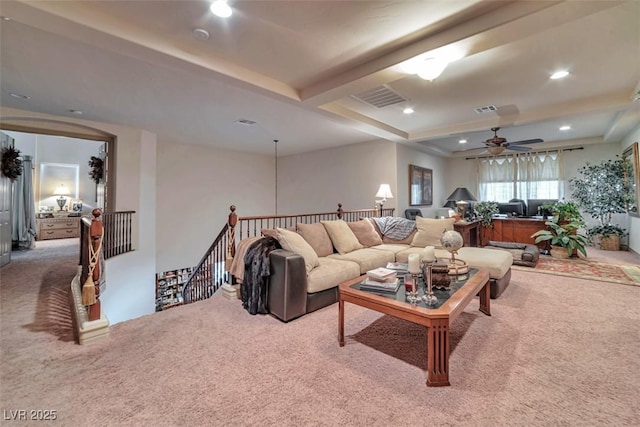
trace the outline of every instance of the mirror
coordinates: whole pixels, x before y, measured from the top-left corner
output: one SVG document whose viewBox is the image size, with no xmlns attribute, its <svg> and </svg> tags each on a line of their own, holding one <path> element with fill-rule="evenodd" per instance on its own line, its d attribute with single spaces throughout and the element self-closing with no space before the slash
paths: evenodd
<svg viewBox="0 0 640 427">
<path fill-rule="evenodd" d="M 75 164 L 51 163 L 46 163 L 42 162 L 40 166 L 39 193 L 39 207 L 41 212 L 52 212 L 67 211 L 71 208 L 70 203 L 73 199 L 78 199 L 79 165 Z"/>
<path fill-rule="evenodd" d="M 640 198 L 640 164 L 638 142 L 635 142 L 623 152 L 623 159 L 626 163 L 626 169 L 625 184 L 632 196 L 632 201 L 628 204 L 627 209 L 628 214 L 635 216 L 640 216 L 638 209 Z"/>
</svg>

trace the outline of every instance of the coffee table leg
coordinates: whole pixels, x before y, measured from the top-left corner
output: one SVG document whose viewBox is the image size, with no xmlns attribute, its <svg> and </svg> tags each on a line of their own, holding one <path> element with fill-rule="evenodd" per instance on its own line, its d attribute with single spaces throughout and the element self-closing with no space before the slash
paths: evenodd
<svg viewBox="0 0 640 427">
<path fill-rule="evenodd" d="M 448 375 L 449 361 L 449 319 L 436 319 L 431 321 L 431 325 L 427 330 L 427 386 L 450 386 Z"/>
<path fill-rule="evenodd" d="M 490 282 L 488 281 L 485 285 L 480 292 L 480 306 L 479 310 L 486 315 L 491 316 L 490 307 Z"/>
<path fill-rule="evenodd" d="M 344 338 L 344 301 L 341 299 L 339 299 L 339 326 L 338 324 L 339 332 L 339 344 L 341 347 L 345 345 Z"/>
</svg>

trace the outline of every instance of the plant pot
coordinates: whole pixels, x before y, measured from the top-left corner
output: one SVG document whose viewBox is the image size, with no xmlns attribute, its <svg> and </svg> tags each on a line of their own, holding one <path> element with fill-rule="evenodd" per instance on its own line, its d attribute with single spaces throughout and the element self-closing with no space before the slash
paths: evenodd
<svg viewBox="0 0 640 427">
<path fill-rule="evenodd" d="M 562 247 L 556 246 L 551 246 L 550 253 L 553 258 L 564 259 L 568 259 L 569 257 L 568 252 L 567 254 L 567 249 Z"/>
<path fill-rule="evenodd" d="M 616 235 L 611 235 L 606 237 L 598 236 L 599 243 L 600 249 L 605 250 L 616 251 L 620 251 L 620 236 Z"/>
</svg>

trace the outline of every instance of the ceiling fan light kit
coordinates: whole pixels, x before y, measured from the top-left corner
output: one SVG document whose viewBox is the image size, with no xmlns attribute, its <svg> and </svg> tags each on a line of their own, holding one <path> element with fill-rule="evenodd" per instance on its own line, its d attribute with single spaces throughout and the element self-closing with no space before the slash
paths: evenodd
<svg viewBox="0 0 640 427">
<path fill-rule="evenodd" d="M 500 137 L 497 134 L 499 127 L 494 127 L 490 129 L 495 133 L 493 137 L 486 140 L 484 143 L 488 152 L 493 155 L 498 155 L 503 153 L 507 149 L 514 151 L 519 151 L 523 152 L 530 151 L 531 147 L 524 147 L 523 145 L 545 142 L 540 138 L 511 142 L 507 142 L 506 138 Z"/>
</svg>

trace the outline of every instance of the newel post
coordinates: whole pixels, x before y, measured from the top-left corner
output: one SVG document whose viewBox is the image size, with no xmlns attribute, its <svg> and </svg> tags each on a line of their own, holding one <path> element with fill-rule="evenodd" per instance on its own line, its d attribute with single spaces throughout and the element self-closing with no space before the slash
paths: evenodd
<svg viewBox="0 0 640 427">
<path fill-rule="evenodd" d="M 228 230 L 229 236 L 227 252 L 225 267 L 226 271 L 230 271 L 232 261 L 235 254 L 235 227 L 237 223 L 237 214 L 235 213 L 236 209 L 236 205 L 230 205 L 230 213 L 228 217 Z"/>
<path fill-rule="evenodd" d="M 102 211 L 96 208 L 92 212 L 93 218 L 91 223 L 89 235 L 90 241 L 90 245 L 88 245 L 89 255 L 88 276 L 83 288 L 82 296 L 83 304 L 88 306 L 88 321 L 99 320 L 101 316 L 101 306 L 99 298 L 100 294 L 100 287 L 102 248 L 104 229 L 101 217 Z"/>
<path fill-rule="evenodd" d="M 344 209 L 343 211 L 342 204 L 340 203 L 338 203 L 337 216 L 338 219 L 342 219 L 343 217 Z"/>
</svg>

